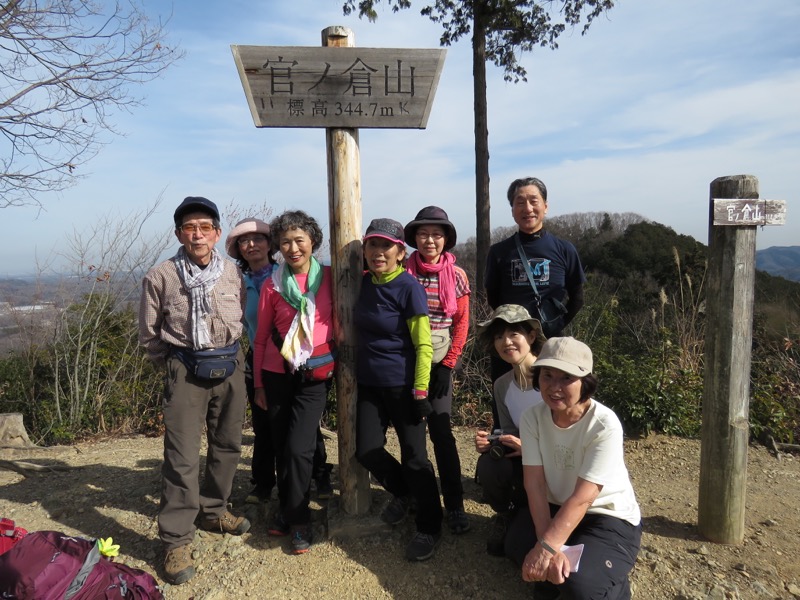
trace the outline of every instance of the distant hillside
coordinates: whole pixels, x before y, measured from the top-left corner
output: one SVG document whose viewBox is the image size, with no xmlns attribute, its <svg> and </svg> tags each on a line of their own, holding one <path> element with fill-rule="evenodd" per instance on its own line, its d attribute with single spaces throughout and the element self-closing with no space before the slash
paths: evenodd
<svg viewBox="0 0 800 600">
<path fill-rule="evenodd" d="M 756 252 L 756 268 L 775 276 L 779 276 L 789 280 L 800 282 L 800 246 L 792 246 L 790 247 L 771 247 L 764 250 L 760 250 Z"/>
</svg>

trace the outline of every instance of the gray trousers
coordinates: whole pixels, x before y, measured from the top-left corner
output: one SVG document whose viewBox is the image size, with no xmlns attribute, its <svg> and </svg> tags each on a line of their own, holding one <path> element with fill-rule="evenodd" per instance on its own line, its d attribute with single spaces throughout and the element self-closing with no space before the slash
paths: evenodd
<svg viewBox="0 0 800 600">
<path fill-rule="evenodd" d="M 158 521 L 160 537 L 167 551 L 191 543 L 195 532 L 194 520 L 199 516 L 218 516 L 225 512 L 240 457 L 243 421 L 247 399 L 244 375 L 244 356 L 240 349 L 237 369 L 233 375 L 222 381 L 200 379 L 188 373 L 184 365 L 176 357 L 169 357 L 166 362 L 165 392 L 162 411 L 165 428 L 162 474 L 162 489 Z M 199 481 L 201 438 L 205 426 L 208 446 L 202 489 Z"/>
</svg>

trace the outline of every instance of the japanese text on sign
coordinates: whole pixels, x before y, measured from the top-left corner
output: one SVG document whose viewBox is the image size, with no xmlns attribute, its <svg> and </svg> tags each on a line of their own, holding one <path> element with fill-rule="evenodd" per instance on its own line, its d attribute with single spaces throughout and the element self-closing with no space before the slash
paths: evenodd
<svg viewBox="0 0 800 600">
<path fill-rule="evenodd" d="M 232 46 L 256 126 L 306 127 L 425 127 L 444 58 L 444 50 L 342 48 L 272 47 Z"/>
<path fill-rule="evenodd" d="M 778 200 L 754 199 L 713 199 L 713 225 L 742 226 L 765 225 L 784 225 L 786 216 L 786 201 Z"/>
</svg>

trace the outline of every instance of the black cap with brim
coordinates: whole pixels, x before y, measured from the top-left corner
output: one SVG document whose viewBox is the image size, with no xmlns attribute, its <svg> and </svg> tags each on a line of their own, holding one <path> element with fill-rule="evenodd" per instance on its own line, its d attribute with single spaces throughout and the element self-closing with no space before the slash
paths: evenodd
<svg viewBox="0 0 800 600">
<path fill-rule="evenodd" d="M 176 228 L 182 224 L 182 218 L 187 214 L 193 212 L 202 212 L 208 214 L 218 222 L 220 219 L 220 215 L 216 205 L 211 201 L 203 197 L 186 197 L 176 209 L 174 215 L 174 221 Z"/>
</svg>

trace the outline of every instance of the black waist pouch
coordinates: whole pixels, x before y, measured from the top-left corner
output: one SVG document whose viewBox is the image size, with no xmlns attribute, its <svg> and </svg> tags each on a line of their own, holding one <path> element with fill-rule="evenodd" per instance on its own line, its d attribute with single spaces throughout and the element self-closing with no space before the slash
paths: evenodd
<svg viewBox="0 0 800 600">
<path fill-rule="evenodd" d="M 232 345 L 216 349 L 200 350 L 196 351 L 189 348 L 173 347 L 173 354 L 178 358 L 191 374 L 201 379 L 214 380 L 224 380 L 234 373 L 238 363 L 237 359 L 239 348 L 238 341 Z"/>
</svg>

